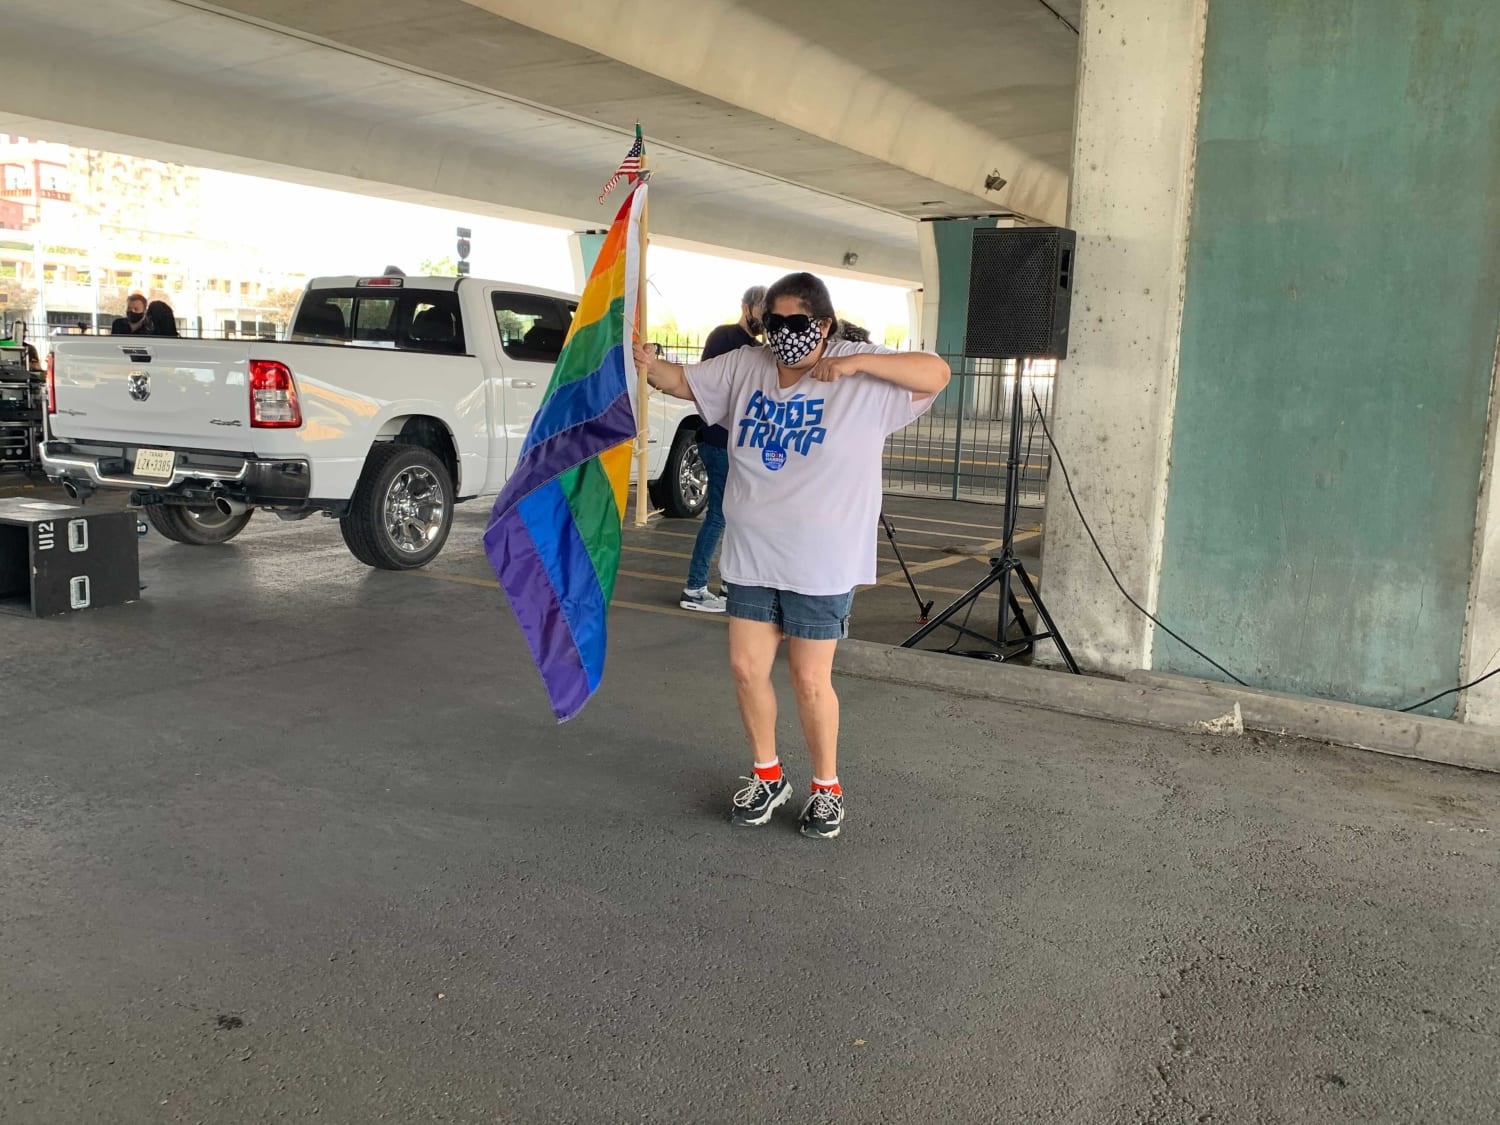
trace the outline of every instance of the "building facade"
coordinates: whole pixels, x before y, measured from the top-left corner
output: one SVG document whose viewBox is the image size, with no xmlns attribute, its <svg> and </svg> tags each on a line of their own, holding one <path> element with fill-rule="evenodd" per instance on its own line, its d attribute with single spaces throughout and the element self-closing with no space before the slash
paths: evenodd
<svg viewBox="0 0 1500 1125">
<path fill-rule="evenodd" d="M 0 319 L 27 322 L 33 334 L 87 330 L 106 331 L 132 291 L 171 304 L 183 333 L 207 336 L 269 335 L 285 323 L 292 296 L 306 278 L 260 260 L 254 249 L 201 237 L 201 176 L 189 167 L 9 135 L 0 135 Z"/>
</svg>

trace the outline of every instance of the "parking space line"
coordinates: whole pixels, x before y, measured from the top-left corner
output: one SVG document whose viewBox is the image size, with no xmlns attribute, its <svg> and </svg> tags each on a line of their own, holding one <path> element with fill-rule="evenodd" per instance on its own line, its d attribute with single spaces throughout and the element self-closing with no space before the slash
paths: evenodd
<svg viewBox="0 0 1500 1125">
<path fill-rule="evenodd" d="M 887 469 L 891 469 L 891 464 L 910 461 L 935 463 L 952 465 L 955 460 L 951 457 L 934 457 L 922 455 L 895 453 L 884 453 L 883 457 L 887 463 Z M 961 459 L 959 463 L 963 465 L 990 467 L 1000 471 L 1005 470 L 1006 464 L 1005 460 L 973 459 Z M 1029 463 L 1022 463 L 1019 468 L 1040 471 L 1049 468 L 1044 464 Z"/>
<path fill-rule="evenodd" d="M 1002 528 L 997 524 L 974 523 L 962 521 L 918 516 L 901 513 L 892 514 L 888 512 L 887 515 L 894 520 L 899 518 L 904 521 L 909 521 L 950 525 L 978 530 L 989 530 L 998 532 Z M 898 494 L 892 494 L 894 498 L 900 498 Z"/>
<path fill-rule="evenodd" d="M 994 535 L 984 536 L 967 535 L 939 530 L 903 527 L 893 521 L 894 529 L 898 532 L 902 532 L 908 534 L 923 535 L 944 538 L 950 540 L 970 540 L 982 542 L 986 542 L 992 539 Z M 925 549 L 919 544 L 911 544 L 918 549 Z"/>
<path fill-rule="evenodd" d="M 669 551 L 661 549 L 638 546 L 625 541 L 622 545 L 622 550 L 630 551 L 662 557 L 691 560 L 692 555 L 688 553 Z"/>
<path fill-rule="evenodd" d="M 726 615 L 684 610 L 675 606 L 646 604 L 616 598 L 610 602 L 611 608 L 617 607 L 690 619 L 723 619 Z M 495 580 L 472 576 L 435 572 L 428 570 L 417 569 L 399 572 L 404 575 L 482 588 L 501 593 L 500 585 Z"/>
</svg>

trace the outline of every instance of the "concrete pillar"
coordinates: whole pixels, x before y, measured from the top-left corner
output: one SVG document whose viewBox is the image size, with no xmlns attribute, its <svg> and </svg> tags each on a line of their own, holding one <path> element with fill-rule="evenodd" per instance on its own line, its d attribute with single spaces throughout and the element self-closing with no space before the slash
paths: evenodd
<svg viewBox="0 0 1500 1125">
<path fill-rule="evenodd" d="M 1083 510 L 1127 590 L 1150 608 L 1155 600 L 1181 308 L 1205 0 L 1087 0 L 1084 7 L 1069 224 L 1079 236 L 1068 357 L 1059 367 L 1052 430 Z M 1054 464 L 1048 490 L 1043 594 L 1077 659 L 1088 668 L 1120 671 L 1148 666 L 1152 626 L 1120 597 L 1087 537 Z M 1047 644 L 1037 648 L 1041 660 L 1054 660 L 1056 653 Z"/>
<path fill-rule="evenodd" d="M 913 348 L 919 348 L 923 346 L 924 291 L 920 286 L 908 290 L 907 297 L 908 321 L 908 338 Z"/>
<path fill-rule="evenodd" d="M 568 241 L 569 251 L 573 272 L 575 293 L 581 293 L 595 262 L 607 232 L 602 230 L 589 230 L 570 234 Z"/>
<path fill-rule="evenodd" d="M 1492 373 L 1488 440 L 1484 462 L 1476 534 L 1475 560 L 1468 613 L 1468 624 L 1460 682 L 1470 683 L 1500 666 L 1500 484 L 1495 475 L 1496 456 L 1500 453 L 1500 387 L 1500 341 L 1497 341 L 1497 364 Z M 1463 693 L 1458 717 L 1467 721 L 1500 727 L 1500 674 Z"/>
</svg>

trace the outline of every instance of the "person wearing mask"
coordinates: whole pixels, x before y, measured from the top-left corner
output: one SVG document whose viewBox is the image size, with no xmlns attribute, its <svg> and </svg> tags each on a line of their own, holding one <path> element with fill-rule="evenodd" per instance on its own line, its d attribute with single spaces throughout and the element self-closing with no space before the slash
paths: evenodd
<svg viewBox="0 0 1500 1125">
<path fill-rule="evenodd" d="M 705 422 L 728 428 L 731 470 L 724 505 L 727 522 L 721 572 L 728 588 L 729 659 L 743 724 L 753 756 L 753 773 L 731 803 L 732 824 L 762 826 L 792 794 L 776 748 L 777 701 L 770 672 L 784 639 L 799 715 L 813 771 L 812 789 L 799 818 L 802 834 L 819 840 L 839 836 L 844 818 L 844 796 L 837 769 L 839 704 L 830 678 L 837 644 L 847 633 L 854 588 L 876 582 L 876 528 L 882 499 L 882 455 L 886 437 L 922 415 L 951 378 L 947 363 L 932 352 L 893 352 L 872 344 L 840 340 L 838 321 L 825 283 L 810 273 L 793 273 L 769 286 L 763 319 L 768 347 L 746 347 L 689 367 L 668 362 L 637 342 L 634 355 L 651 385 L 675 397 L 693 400 Z"/>
<path fill-rule="evenodd" d="M 708 583 L 711 561 L 720 541 L 725 525 L 722 507 L 729 467 L 728 432 L 720 425 L 706 425 L 700 428 L 696 436 L 699 455 L 707 474 L 708 492 L 703 521 L 698 532 L 680 604 L 684 609 L 722 614 L 726 608 L 726 598 L 709 592 Z M 743 294 L 739 322 L 717 326 L 706 339 L 701 358 L 705 361 L 743 347 L 758 345 L 762 327 L 760 319 L 766 291 L 764 286 L 754 286 Z"/>
<path fill-rule="evenodd" d="M 127 299 L 125 315 L 114 320 L 111 326 L 111 335 L 149 335 L 153 334 L 150 320 L 147 315 L 147 298 L 139 293 L 132 293 Z"/>
</svg>

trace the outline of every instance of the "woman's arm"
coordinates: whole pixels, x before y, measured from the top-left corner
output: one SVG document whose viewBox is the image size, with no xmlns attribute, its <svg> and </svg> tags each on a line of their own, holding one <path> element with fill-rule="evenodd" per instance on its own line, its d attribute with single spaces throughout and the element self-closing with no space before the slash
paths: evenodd
<svg viewBox="0 0 1500 1125">
<path fill-rule="evenodd" d="M 636 341 L 634 345 L 634 357 L 636 366 L 646 372 L 647 380 L 651 386 L 671 396 L 693 402 L 693 396 L 686 379 L 683 365 L 672 363 L 656 355 L 655 350 Z"/>
<path fill-rule="evenodd" d="M 951 372 L 947 362 L 937 355 L 925 352 L 881 353 L 866 352 L 823 358 L 810 371 L 813 378 L 829 382 L 858 373 L 864 373 L 908 390 L 917 397 L 934 395 L 945 387 L 951 378 Z"/>
</svg>

